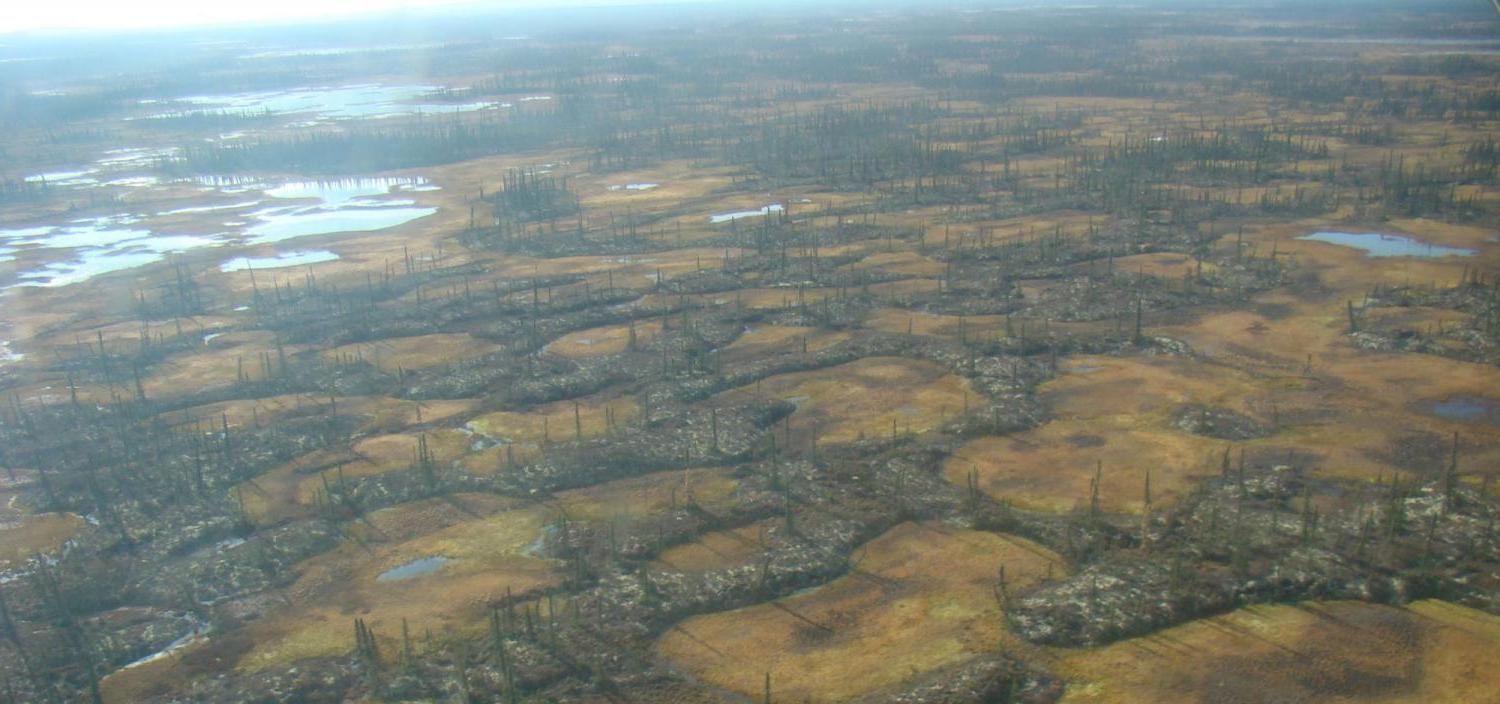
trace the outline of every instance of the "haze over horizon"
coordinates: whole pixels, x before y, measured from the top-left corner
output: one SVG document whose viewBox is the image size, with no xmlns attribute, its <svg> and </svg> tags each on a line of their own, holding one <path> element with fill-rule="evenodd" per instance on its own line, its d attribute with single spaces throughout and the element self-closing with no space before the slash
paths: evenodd
<svg viewBox="0 0 1500 704">
<path fill-rule="evenodd" d="M 263 0 L 255 3 L 213 4 L 184 0 L 144 0 L 134 3 L 112 3 L 99 0 L 61 0 L 57 2 L 21 4 L 0 16 L 0 36 L 28 32 L 135 30 L 276 23 L 348 18 L 413 11 L 441 9 L 490 10 L 662 4 L 689 2 L 695 0 Z"/>
</svg>

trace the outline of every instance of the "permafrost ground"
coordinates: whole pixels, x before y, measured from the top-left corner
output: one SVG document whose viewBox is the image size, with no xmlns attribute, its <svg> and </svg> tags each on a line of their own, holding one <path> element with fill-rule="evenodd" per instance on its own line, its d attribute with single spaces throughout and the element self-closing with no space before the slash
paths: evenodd
<svg viewBox="0 0 1500 704">
<path fill-rule="evenodd" d="M 1 101 L 0 294 L 0 701 L 993 702 L 1484 701 L 1500 688 L 1500 571 L 1493 478 L 1500 455 L 1499 48 L 1487 6 L 1370 3 L 1359 10 L 1061 9 L 770 13 L 604 10 L 559 29 L 535 17 L 477 19 L 463 32 L 419 22 L 433 40 L 378 48 L 271 41 L 253 33 L 184 50 L 165 37 L 91 64 L 28 60 L 80 48 L 41 41 L 0 47 Z"/>
</svg>

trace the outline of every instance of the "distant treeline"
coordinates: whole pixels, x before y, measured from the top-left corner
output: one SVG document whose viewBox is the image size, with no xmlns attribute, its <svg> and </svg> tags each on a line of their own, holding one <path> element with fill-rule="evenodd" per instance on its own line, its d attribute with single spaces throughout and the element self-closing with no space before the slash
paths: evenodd
<svg viewBox="0 0 1500 704">
<path fill-rule="evenodd" d="M 343 131 L 313 131 L 281 137 L 250 139 L 188 145 L 177 156 L 164 164 L 165 171 L 178 175 L 251 172 L 265 170 L 289 170 L 313 174 L 346 174 L 449 163 L 507 152 L 523 151 L 542 147 L 558 138 L 554 130 L 540 119 L 460 121 L 437 120 L 394 127 L 359 127 Z"/>
</svg>

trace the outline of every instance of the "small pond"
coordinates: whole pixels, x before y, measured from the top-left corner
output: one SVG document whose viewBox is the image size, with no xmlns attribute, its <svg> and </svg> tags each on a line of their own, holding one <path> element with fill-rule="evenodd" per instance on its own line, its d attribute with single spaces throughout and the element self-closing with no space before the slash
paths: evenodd
<svg viewBox="0 0 1500 704">
<path fill-rule="evenodd" d="M 433 573 L 452 560 L 443 556 L 432 556 L 412 561 L 383 572 L 376 579 L 382 582 L 409 579 Z"/>
<path fill-rule="evenodd" d="M 1473 396 L 1455 396 L 1426 404 L 1426 410 L 1432 414 L 1449 420 L 1500 425 L 1500 402 L 1488 398 Z"/>
<path fill-rule="evenodd" d="M 1448 256 L 1471 256 L 1477 252 L 1472 249 L 1442 246 L 1403 236 L 1377 233 L 1355 233 L 1331 231 L 1323 231 L 1303 236 L 1297 239 L 1324 242 L 1359 249 L 1373 257 L 1417 257 L 1432 258 Z"/>
<path fill-rule="evenodd" d="M 230 272 L 254 269 L 265 269 L 297 266 L 339 260 L 339 255 L 326 250 L 307 250 L 281 253 L 270 257 L 239 257 L 225 261 L 219 267 L 221 272 Z"/>
<path fill-rule="evenodd" d="M 783 211 L 784 207 L 779 204 L 770 204 L 756 210 L 739 211 L 709 216 L 711 224 L 718 224 L 744 218 L 756 217 L 760 217 Z"/>
</svg>

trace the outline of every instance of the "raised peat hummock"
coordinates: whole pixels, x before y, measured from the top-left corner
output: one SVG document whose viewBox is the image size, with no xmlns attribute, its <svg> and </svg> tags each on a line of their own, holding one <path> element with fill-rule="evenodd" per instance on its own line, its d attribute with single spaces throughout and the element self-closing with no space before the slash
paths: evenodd
<svg viewBox="0 0 1500 704">
<path fill-rule="evenodd" d="M 511 11 L 457 7 L 348 21 L 85 35 L 0 34 L 0 703 L 292 702 L 1118 704 L 1207 701 L 1481 702 L 1494 693 L 1500 661 L 1500 201 L 1500 18 L 1484 3 L 1373 0 L 1337 4 L 1253 2 L 1156 5 L 675 4 Z"/>
</svg>

